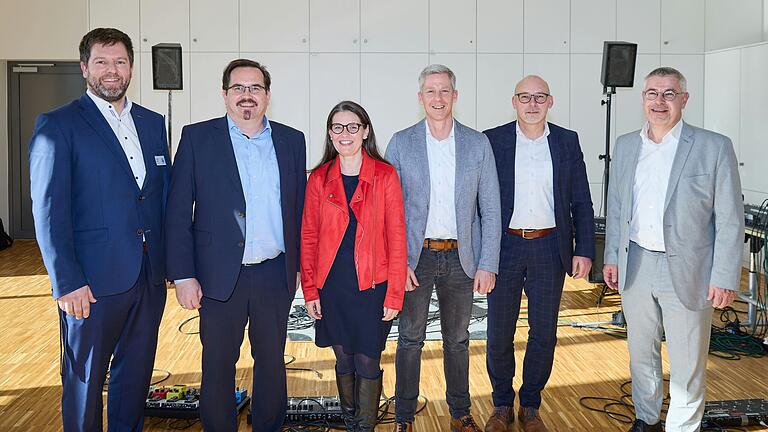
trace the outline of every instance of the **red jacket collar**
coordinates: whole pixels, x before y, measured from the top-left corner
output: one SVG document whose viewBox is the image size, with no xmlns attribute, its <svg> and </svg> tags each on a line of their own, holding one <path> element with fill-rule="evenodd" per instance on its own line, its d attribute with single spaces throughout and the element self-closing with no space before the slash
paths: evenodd
<svg viewBox="0 0 768 432">
<path fill-rule="evenodd" d="M 375 172 L 375 165 L 376 161 L 368 155 L 366 151 L 361 149 L 362 157 L 362 162 L 358 179 L 372 184 Z M 335 159 L 329 162 L 330 166 L 329 165 L 325 179 L 326 184 L 332 181 L 339 180 L 341 176 L 339 157 L 338 154 Z"/>
</svg>

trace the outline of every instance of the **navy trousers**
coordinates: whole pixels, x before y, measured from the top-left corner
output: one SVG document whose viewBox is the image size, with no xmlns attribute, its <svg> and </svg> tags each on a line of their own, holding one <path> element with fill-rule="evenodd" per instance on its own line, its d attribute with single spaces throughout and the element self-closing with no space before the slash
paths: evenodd
<svg viewBox="0 0 768 432">
<path fill-rule="evenodd" d="M 515 371 L 514 339 L 523 290 L 528 298 L 528 316 L 529 332 L 523 367 L 523 382 L 519 394 L 521 406 L 539 408 L 541 401 L 541 393 L 551 373 L 557 336 L 557 321 L 565 274 L 560 260 L 558 231 L 553 232 L 543 237 L 529 240 L 505 232 L 502 238 L 500 257 L 500 268 L 495 289 L 488 296 L 487 353 L 486 358 L 487 368 L 493 391 L 492 396 L 494 406 L 513 406 L 515 394 L 512 384 Z"/>
<path fill-rule="evenodd" d="M 283 253 L 277 257 L 252 266 L 242 266 L 233 294 L 228 300 L 223 302 L 206 297 L 202 298 L 200 312 L 200 335 L 203 348 L 200 411 L 203 428 L 207 431 L 237 431 L 236 405 L 234 396 L 236 364 L 239 358 L 246 324 L 254 363 L 253 369 L 252 404 L 252 427 L 254 432 L 271 432 L 280 430 L 286 413 L 287 395 L 284 355 L 288 317 L 292 300 L 286 282 L 285 257 Z"/>
<path fill-rule="evenodd" d="M 59 309 L 61 337 L 62 415 L 64 431 L 102 431 L 102 392 L 108 368 L 110 374 L 107 403 L 108 431 L 142 431 L 144 416 L 144 407 L 154 363 L 159 327 L 166 299 L 166 288 L 164 284 L 153 285 L 149 260 L 145 252 L 138 280 L 130 290 L 116 295 L 97 297 L 97 302 L 90 305 L 90 317 L 78 320 Z"/>
</svg>

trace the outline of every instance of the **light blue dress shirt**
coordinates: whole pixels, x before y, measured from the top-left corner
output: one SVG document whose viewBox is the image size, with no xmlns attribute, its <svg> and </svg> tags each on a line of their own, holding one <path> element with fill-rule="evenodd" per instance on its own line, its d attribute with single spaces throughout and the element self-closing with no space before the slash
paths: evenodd
<svg viewBox="0 0 768 432">
<path fill-rule="evenodd" d="M 242 133 L 230 116 L 227 116 L 228 126 L 240 179 L 246 203 L 245 220 L 245 242 L 242 264 L 257 263 L 277 256 L 285 250 L 281 204 L 279 168 L 271 134 L 272 130 L 268 120 L 265 115 L 263 129 L 257 136 L 249 137 Z"/>
</svg>

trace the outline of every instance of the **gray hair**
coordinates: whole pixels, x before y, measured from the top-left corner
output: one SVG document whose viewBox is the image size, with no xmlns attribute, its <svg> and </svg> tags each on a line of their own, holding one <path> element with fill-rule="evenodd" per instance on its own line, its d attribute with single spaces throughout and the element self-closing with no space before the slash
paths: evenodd
<svg viewBox="0 0 768 432">
<path fill-rule="evenodd" d="M 422 89 L 427 76 L 437 74 L 446 74 L 450 77 L 451 84 L 454 90 L 456 89 L 456 79 L 455 75 L 447 66 L 440 64 L 431 64 L 423 69 L 419 76 L 419 89 Z"/>
<path fill-rule="evenodd" d="M 663 77 L 670 76 L 674 77 L 679 80 L 681 87 L 682 92 L 687 92 L 687 81 L 683 74 L 678 70 L 674 68 L 670 67 L 660 67 L 651 71 L 645 78 L 646 83 L 649 78 L 656 76 Z"/>
</svg>

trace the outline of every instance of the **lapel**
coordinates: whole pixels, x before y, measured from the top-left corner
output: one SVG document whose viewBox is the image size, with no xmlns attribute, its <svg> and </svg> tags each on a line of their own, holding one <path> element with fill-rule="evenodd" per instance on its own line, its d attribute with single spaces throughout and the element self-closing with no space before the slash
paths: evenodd
<svg viewBox="0 0 768 432">
<path fill-rule="evenodd" d="M 642 146 L 642 140 L 639 131 L 631 135 L 632 141 L 629 149 L 628 162 L 628 166 L 625 172 L 623 183 L 620 183 L 625 190 L 621 195 L 622 196 L 626 197 L 622 205 L 622 209 L 628 209 L 631 216 L 632 203 L 634 199 L 633 195 L 634 193 L 633 188 L 637 166 Z M 619 171 L 614 170 L 612 176 Z M 623 169 L 626 167 L 619 167 L 619 169 Z"/>
<path fill-rule="evenodd" d="M 551 124 L 548 124 L 550 133 L 547 138 L 550 154 L 553 172 L 553 202 L 556 208 L 558 206 L 560 193 L 560 173 L 561 175 L 560 164 L 562 159 L 559 130 Z"/>
<path fill-rule="evenodd" d="M 669 181 L 665 198 L 664 211 L 665 213 L 670 201 L 671 197 L 674 193 L 691 150 L 694 142 L 693 132 L 692 128 L 683 122 L 680 139 L 677 148 L 670 173 Z"/>
<path fill-rule="evenodd" d="M 348 213 L 346 197 L 341 176 L 339 157 L 338 156 L 330 162 L 326 170 L 323 190 L 325 195 L 324 199 L 342 212 L 348 218 Z"/>
<path fill-rule="evenodd" d="M 139 143 L 141 147 L 145 166 L 145 177 L 142 191 L 151 183 L 151 179 L 156 172 L 156 167 L 155 156 L 161 156 L 165 154 L 162 151 L 160 155 L 156 155 L 157 148 L 150 145 L 151 139 L 148 134 L 149 128 L 146 118 L 141 111 L 141 107 L 134 103 L 131 110 L 131 115 L 139 137 Z M 171 161 L 166 161 L 167 165 Z M 167 145 L 167 143 L 162 144 Z"/>
<path fill-rule="evenodd" d="M 270 125 L 272 129 L 271 135 L 274 149 L 275 151 L 280 181 L 281 196 L 284 197 L 290 196 L 289 180 L 290 181 L 289 175 L 293 172 L 291 164 L 292 158 L 289 143 L 286 142 L 285 137 L 281 134 L 279 125 L 273 122 Z M 285 203 L 285 199 L 281 199 L 281 203 Z"/>
<path fill-rule="evenodd" d="M 460 198 L 464 189 L 464 185 L 468 183 L 467 177 L 470 171 L 469 163 L 471 162 L 469 156 L 473 149 L 469 142 L 464 126 L 454 118 L 453 123 L 455 146 L 455 170 L 454 175 L 455 179 L 454 190 L 455 195 L 454 198 L 458 217 L 458 206 L 462 204 Z"/>
<path fill-rule="evenodd" d="M 130 178 L 133 185 L 138 189 L 138 187 L 124 151 L 119 142 L 115 134 L 95 104 L 86 93 L 79 99 L 80 113 L 86 121 L 86 123 L 94 129 L 102 139 L 105 144 L 113 154 L 118 164 Z"/>
<path fill-rule="evenodd" d="M 208 157 L 217 157 L 219 154 L 222 159 L 223 168 L 241 199 L 244 207 L 245 199 L 241 181 L 238 170 L 226 115 L 214 122 L 213 139 L 214 146 L 212 146 L 213 154 Z"/>
<path fill-rule="evenodd" d="M 410 147 L 406 152 L 408 156 L 412 161 L 412 165 L 417 168 L 415 171 L 419 179 L 418 183 L 414 186 L 414 190 L 420 191 L 422 195 L 421 199 L 429 205 L 431 183 L 430 182 L 430 174 L 426 143 L 426 120 L 422 120 L 413 127 L 411 132 L 409 145 Z"/>
</svg>

